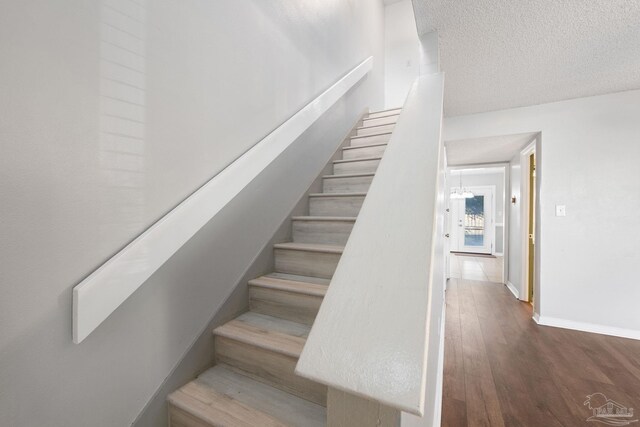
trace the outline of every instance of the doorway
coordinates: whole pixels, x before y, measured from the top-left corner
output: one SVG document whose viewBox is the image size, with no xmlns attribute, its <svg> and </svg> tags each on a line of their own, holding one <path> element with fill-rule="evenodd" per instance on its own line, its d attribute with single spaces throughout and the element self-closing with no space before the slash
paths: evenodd
<svg viewBox="0 0 640 427">
<path fill-rule="evenodd" d="M 495 221 L 493 216 L 495 199 L 495 186 L 484 186 L 482 187 L 466 187 L 465 191 L 469 193 L 467 197 L 451 200 L 451 211 L 452 215 L 451 228 L 451 250 L 455 252 L 461 252 L 479 254 L 494 254 L 494 228 Z M 452 190 L 462 193 L 462 188 Z"/>
<path fill-rule="evenodd" d="M 465 231 L 465 223 L 460 227 L 460 213 L 454 213 L 455 204 L 459 204 L 461 210 L 466 211 L 466 207 L 450 193 L 449 226 L 447 236 L 451 247 L 449 271 L 451 277 L 471 280 L 498 281 L 505 284 L 515 297 L 523 301 L 532 302 L 535 306 L 535 312 L 539 312 L 541 299 L 540 280 L 540 256 L 541 244 L 540 195 L 542 176 L 541 134 L 537 131 L 517 134 L 477 137 L 446 141 L 449 189 L 489 185 L 496 185 L 495 197 L 493 246 L 490 256 L 486 247 L 470 248 L 468 242 L 462 242 L 458 230 Z M 501 179 L 488 179 L 495 168 L 500 168 L 503 174 Z M 468 229 L 467 234 L 480 234 L 479 230 Z M 501 266 L 501 276 L 491 274 Z M 491 260 L 494 256 L 500 263 L 493 265 Z M 476 240 L 475 245 L 486 244 Z"/>
</svg>

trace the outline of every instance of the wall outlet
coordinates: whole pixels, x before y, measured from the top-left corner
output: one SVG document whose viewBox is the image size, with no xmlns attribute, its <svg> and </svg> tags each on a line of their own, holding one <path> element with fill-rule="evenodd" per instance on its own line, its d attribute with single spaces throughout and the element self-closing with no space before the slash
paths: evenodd
<svg viewBox="0 0 640 427">
<path fill-rule="evenodd" d="M 556 216 L 558 217 L 562 217 L 566 216 L 566 205 L 556 205 Z"/>
</svg>

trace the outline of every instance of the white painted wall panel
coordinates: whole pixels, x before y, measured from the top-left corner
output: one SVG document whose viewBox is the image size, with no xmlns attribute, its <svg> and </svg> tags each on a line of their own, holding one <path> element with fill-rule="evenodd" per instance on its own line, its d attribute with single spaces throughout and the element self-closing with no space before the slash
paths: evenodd
<svg viewBox="0 0 640 427">
<path fill-rule="evenodd" d="M 0 425 L 46 425 L 51 426 L 130 425 L 191 344 L 333 152 L 364 108 L 380 109 L 383 105 L 383 8 L 380 1 L 345 1 L 266 2 L 259 0 L 59 1 L 37 0 L 33 2 L 3 2 L 0 6 L 0 88 L 0 197 L 0 349 Z M 209 224 L 128 300 L 81 347 L 71 344 L 71 288 L 201 185 L 365 58 L 374 55 L 373 73 L 346 95 L 322 121 L 249 186 L 213 224 Z"/>
<path fill-rule="evenodd" d="M 420 73 L 421 58 L 420 53 L 420 41 L 417 34 L 415 19 L 411 0 L 403 0 L 385 6 L 385 108 L 388 109 L 402 106 L 415 80 Z M 437 72 L 436 69 L 430 72 Z"/>
</svg>

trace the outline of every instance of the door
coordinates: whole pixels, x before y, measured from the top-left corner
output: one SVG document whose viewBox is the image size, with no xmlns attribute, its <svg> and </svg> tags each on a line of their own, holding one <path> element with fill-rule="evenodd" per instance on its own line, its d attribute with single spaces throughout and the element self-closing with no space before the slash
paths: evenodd
<svg viewBox="0 0 640 427">
<path fill-rule="evenodd" d="M 485 254 L 492 254 L 493 250 L 493 206 L 495 187 L 469 187 L 468 189 L 473 193 L 473 197 L 462 199 L 457 199 L 451 200 L 452 214 L 452 221 L 451 225 L 452 237 L 452 251 Z"/>
</svg>

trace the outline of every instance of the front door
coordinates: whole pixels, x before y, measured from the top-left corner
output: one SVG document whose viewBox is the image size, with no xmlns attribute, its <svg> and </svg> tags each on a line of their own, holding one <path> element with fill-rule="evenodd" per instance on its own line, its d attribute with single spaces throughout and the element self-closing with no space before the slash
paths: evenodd
<svg viewBox="0 0 640 427">
<path fill-rule="evenodd" d="M 452 251 L 486 254 L 491 254 L 493 249 L 493 202 L 495 189 L 492 187 L 469 187 L 474 196 L 470 198 L 451 200 L 452 214 L 451 230 L 452 232 Z"/>
</svg>

